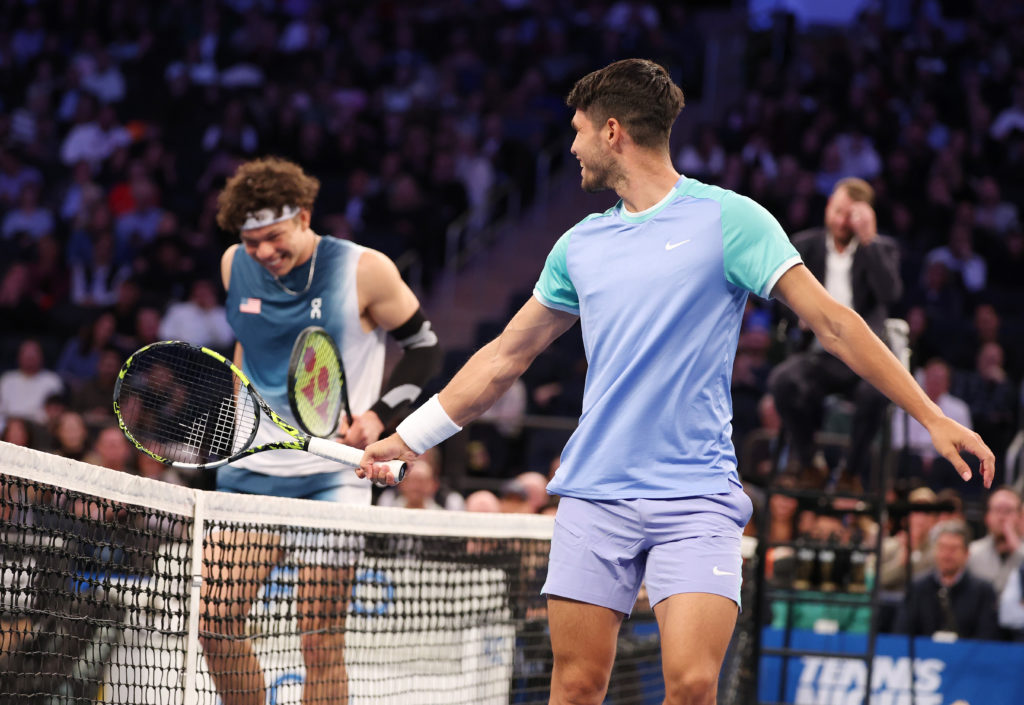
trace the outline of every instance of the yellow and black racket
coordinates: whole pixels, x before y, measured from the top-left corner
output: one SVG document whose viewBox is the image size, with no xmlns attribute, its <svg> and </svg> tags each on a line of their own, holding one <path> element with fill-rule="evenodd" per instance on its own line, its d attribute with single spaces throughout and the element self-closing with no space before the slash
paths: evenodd
<svg viewBox="0 0 1024 705">
<path fill-rule="evenodd" d="M 310 435 L 324 438 L 331 437 L 337 429 L 341 413 L 345 414 L 347 423 L 351 426 L 352 418 L 348 400 L 344 367 L 335 341 L 326 330 L 318 326 L 309 326 L 301 332 L 294 343 L 289 363 L 287 389 L 288 400 L 294 417 L 300 428 Z"/>
<path fill-rule="evenodd" d="M 168 465 L 184 468 L 215 468 L 255 453 L 270 450 L 301 450 L 353 467 L 359 466 L 363 451 L 328 440 L 308 435 L 290 425 L 270 408 L 242 371 L 216 351 L 179 341 L 162 341 L 143 347 L 130 356 L 121 369 L 114 391 L 114 410 L 121 428 L 129 440 L 141 451 Z M 252 446 L 260 421 L 260 411 L 293 439 Z M 405 463 L 392 460 L 389 464 L 396 483 L 405 477 Z"/>
</svg>

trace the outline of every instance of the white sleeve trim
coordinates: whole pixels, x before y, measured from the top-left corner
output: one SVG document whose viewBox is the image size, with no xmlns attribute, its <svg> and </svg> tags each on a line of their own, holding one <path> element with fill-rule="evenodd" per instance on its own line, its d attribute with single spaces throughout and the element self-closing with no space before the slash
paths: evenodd
<svg viewBox="0 0 1024 705">
<path fill-rule="evenodd" d="M 803 263 L 802 258 L 798 255 L 794 255 L 786 260 L 781 264 L 777 268 L 769 278 L 760 294 L 763 299 L 771 299 L 771 292 L 778 281 L 788 270 L 797 265 Z"/>
<path fill-rule="evenodd" d="M 557 310 L 577 316 L 581 315 L 578 307 L 572 307 L 550 301 L 540 293 L 539 289 L 535 287 L 533 291 L 533 296 L 545 307 Z"/>
</svg>

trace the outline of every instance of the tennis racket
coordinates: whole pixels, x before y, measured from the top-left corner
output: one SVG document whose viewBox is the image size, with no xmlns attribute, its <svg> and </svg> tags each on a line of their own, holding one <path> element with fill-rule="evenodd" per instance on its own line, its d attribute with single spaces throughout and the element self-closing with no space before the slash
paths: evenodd
<svg viewBox="0 0 1024 705">
<path fill-rule="evenodd" d="M 324 438 L 331 437 L 337 429 L 340 415 L 343 411 L 348 425 L 352 423 L 351 411 L 349 407 L 345 374 L 340 354 L 334 340 L 326 330 L 318 326 L 310 326 L 301 331 L 294 344 L 289 362 L 287 391 L 290 408 L 299 427 L 309 435 Z"/>
<path fill-rule="evenodd" d="M 241 370 L 216 351 L 179 341 L 161 341 L 141 348 L 128 358 L 120 371 L 114 392 L 114 410 L 122 431 L 139 450 L 171 466 L 190 469 L 215 468 L 259 452 L 286 449 L 306 451 L 352 467 L 359 466 L 363 451 L 328 440 L 308 435 L 290 425 L 271 409 Z M 273 442 L 251 447 L 260 423 L 260 412 L 295 440 Z M 405 463 L 392 460 L 389 465 L 397 482 L 404 478 Z"/>
</svg>

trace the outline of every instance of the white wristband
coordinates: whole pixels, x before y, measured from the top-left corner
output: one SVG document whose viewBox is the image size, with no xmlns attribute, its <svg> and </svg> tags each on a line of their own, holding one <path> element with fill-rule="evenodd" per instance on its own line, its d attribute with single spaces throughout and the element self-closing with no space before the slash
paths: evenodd
<svg viewBox="0 0 1024 705">
<path fill-rule="evenodd" d="M 440 402 L 437 393 L 411 414 L 397 426 L 396 431 L 408 447 L 416 453 L 421 454 L 463 429 L 455 424 L 445 411 Z"/>
</svg>

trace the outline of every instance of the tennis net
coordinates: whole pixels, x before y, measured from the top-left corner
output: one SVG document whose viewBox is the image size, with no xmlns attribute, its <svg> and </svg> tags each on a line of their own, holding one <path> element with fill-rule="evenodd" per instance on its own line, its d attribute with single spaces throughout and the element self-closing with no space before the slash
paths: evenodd
<svg viewBox="0 0 1024 705">
<path fill-rule="evenodd" d="M 106 702 L 149 705 L 329 703 L 415 705 L 546 704 L 551 661 L 544 600 L 538 592 L 545 576 L 551 525 L 550 517 L 388 509 L 196 491 L 0 443 L 0 555 L 0 703 L 22 705 Z M 650 610 L 637 610 L 623 629 L 608 702 L 617 705 L 660 703 L 664 697 L 656 631 Z"/>
</svg>

